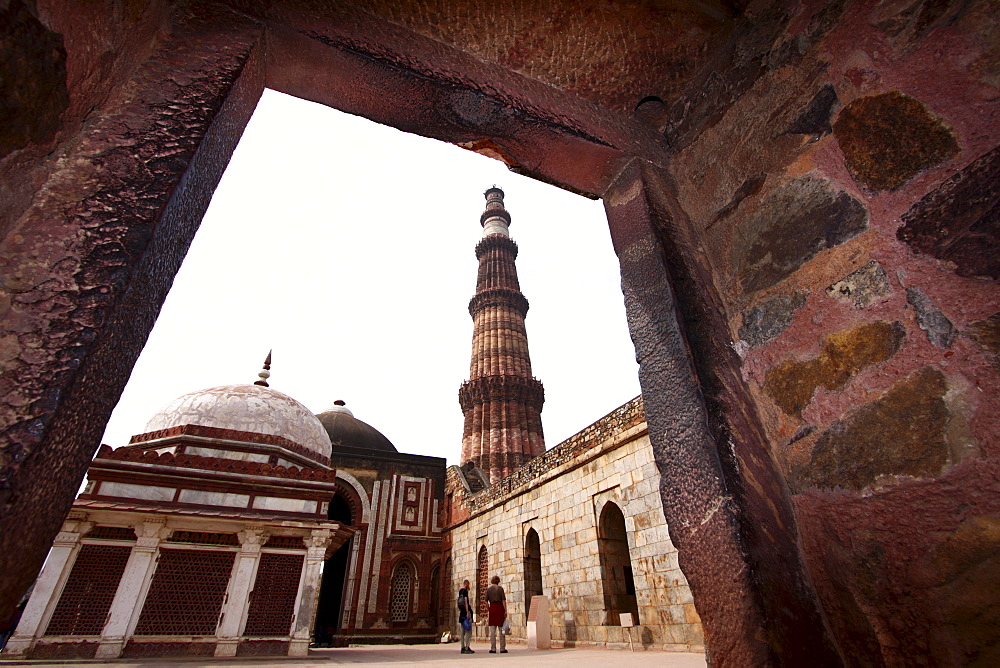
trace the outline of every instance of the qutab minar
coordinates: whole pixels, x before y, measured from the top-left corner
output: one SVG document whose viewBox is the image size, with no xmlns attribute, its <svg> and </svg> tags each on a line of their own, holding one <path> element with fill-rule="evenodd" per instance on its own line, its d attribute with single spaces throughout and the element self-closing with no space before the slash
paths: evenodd
<svg viewBox="0 0 1000 668">
<path fill-rule="evenodd" d="M 473 344 L 469 379 L 460 387 L 459 398 L 464 415 L 462 463 L 471 462 L 485 472 L 491 482 L 495 482 L 511 473 L 529 460 L 546 451 L 540 414 L 544 400 L 543 384 L 532 376 L 525 324 L 528 302 L 520 290 L 515 264 L 518 248 L 507 232 L 511 218 L 504 206 L 504 191 L 494 186 L 485 191 L 486 207 L 480 219 L 484 235 L 475 250 L 479 265 L 476 292 L 468 307 L 474 322 Z"/>
</svg>

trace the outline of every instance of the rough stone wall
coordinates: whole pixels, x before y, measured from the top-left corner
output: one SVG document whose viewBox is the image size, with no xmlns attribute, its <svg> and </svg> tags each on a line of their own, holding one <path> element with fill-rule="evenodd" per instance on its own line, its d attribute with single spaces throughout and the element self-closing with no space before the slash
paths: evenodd
<svg viewBox="0 0 1000 668">
<path fill-rule="evenodd" d="M 44 6 L 36 11 L 52 28 L 47 37 L 67 49 L 65 71 L 47 70 L 54 86 L 71 86 L 66 121 L 57 132 L 27 135 L 2 159 L 0 174 L 19 194 L 3 208 L 0 228 L 7 232 L 0 243 L 0 317 L 0 422 L 4 428 L 0 454 L 0 591 L 0 609 L 17 600 L 33 578 L 73 494 L 99 444 L 99 438 L 221 175 L 263 88 L 263 62 L 255 48 L 261 36 L 260 27 L 220 9 L 175 12 L 170 34 L 155 32 L 165 19 L 154 6 L 149 15 L 110 2 L 92 4 L 82 15 L 72 6 Z M 37 36 L 15 30 L 11 40 L 4 43 L 6 57 L 32 47 Z M 13 106 L 22 119 L 45 113 L 52 99 L 45 96 L 36 106 Z M 39 20 L 29 12 L 20 19 L 42 30 Z M 13 547 L 13 541 L 30 550 L 30 558 Z M 49 154 L 37 156 L 43 145 Z"/>
<path fill-rule="evenodd" d="M 463 505 L 466 513 L 477 513 L 511 494 L 520 487 L 530 484 L 538 479 L 544 474 L 568 463 L 576 461 L 581 455 L 619 435 L 645 422 L 645 416 L 641 396 L 633 399 L 541 455 L 530 460 L 510 475 L 489 486 L 486 490 L 471 496 Z"/>
<path fill-rule="evenodd" d="M 704 644 L 700 621 L 687 582 L 678 564 L 677 553 L 669 537 L 659 493 L 659 475 L 641 417 L 641 400 L 635 399 L 578 435 L 529 463 L 512 476 L 470 498 L 473 515 L 450 531 L 453 591 L 457 591 L 463 579 L 475 580 L 477 554 L 484 544 L 489 552 L 489 575 L 499 575 L 506 592 L 514 637 L 526 638 L 526 611 L 524 597 L 524 540 L 529 529 L 534 529 L 540 538 L 543 593 L 549 597 L 553 640 L 562 645 L 605 643 L 618 646 L 629 641 L 620 626 L 608 625 L 598 541 L 598 519 L 606 502 L 616 503 L 624 513 L 639 608 L 639 625 L 633 631 L 634 643 L 648 649 L 699 651 Z M 545 458 L 562 448 L 560 456 Z"/>
<path fill-rule="evenodd" d="M 998 554 L 998 426 L 1000 402 L 996 336 L 1000 307 L 997 256 L 1000 113 L 996 104 L 998 13 L 990 3 L 856 3 L 788 5 L 770 24 L 775 36 L 752 75 L 736 83 L 733 70 L 716 72 L 733 98 L 709 126 L 690 131 L 675 125 L 678 152 L 669 169 L 680 207 L 703 244 L 728 314 L 728 333 L 794 509 L 808 570 L 844 660 L 850 664 L 897 664 L 920 656 L 940 665 L 1000 661 Z"/>
</svg>

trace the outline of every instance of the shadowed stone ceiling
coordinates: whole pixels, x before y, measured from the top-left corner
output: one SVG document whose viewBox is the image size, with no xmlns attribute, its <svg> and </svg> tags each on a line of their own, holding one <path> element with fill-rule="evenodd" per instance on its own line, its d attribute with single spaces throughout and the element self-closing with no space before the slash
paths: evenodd
<svg viewBox="0 0 1000 668">
<path fill-rule="evenodd" d="M 666 99 L 691 79 L 705 57 L 727 32 L 734 10 L 725 2 L 662 1 L 581 3 L 575 0 L 514 0 L 510 2 L 485 3 L 432 0 L 402 3 L 391 0 L 372 0 L 356 3 L 359 7 L 413 31 L 562 90 L 573 92 L 618 111 L 629 112 L 645 97 L 653 95 Z"/>
</svg>

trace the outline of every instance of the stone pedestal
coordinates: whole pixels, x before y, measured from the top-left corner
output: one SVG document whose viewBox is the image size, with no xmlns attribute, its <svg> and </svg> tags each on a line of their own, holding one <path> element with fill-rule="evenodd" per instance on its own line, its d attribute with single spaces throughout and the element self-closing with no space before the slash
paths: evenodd
<svg viewBox="0 0 1000 668">
<path fill-rule="evenodd" d="M 529 649 L 551 649 L 551 631 L 547 597 L 540 595 L 532 596 L 529 611 L 527 625 L 527 644 Z"/>
</svg>

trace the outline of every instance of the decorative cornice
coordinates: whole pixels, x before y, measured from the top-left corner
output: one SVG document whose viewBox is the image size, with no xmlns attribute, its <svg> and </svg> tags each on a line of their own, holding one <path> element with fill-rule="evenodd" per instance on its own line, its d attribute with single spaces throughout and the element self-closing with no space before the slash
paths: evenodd
<svg viewBox="0 0 1000 668">
<path fill-rule="evenodd" d="M 98 452 L 96 459 L 103 460 L 141 463 L 252 475 L 331 483 L 336 481 L 336 471 L 319 469 L 277 466 L 266 463 L 165 452 L 159 453 L 154 450 L 144 450 L 136 448 L 121 448 L 115 451 L 106 445 L 102 445 Z"/>
<path fill-rule="evenodd" d="M 489 218 L 496 217 L 503 218 L 509 225 L 511 221 L 511 217 L 509 213 L 506 209 L 500 208 L 498 209 L 486 209 L 481 215 L 480 224 L 484 225 Z"/>
<path fill-rule="evenodd" d="M 476 405 L 496 400 L 509 400 L 522 402 L 540 411 L 544 402 L 544 390 L 541 382 L 534 378 L 508 375 L 490 375 L 470 380 L 463 383 L 459 391 L 459 402 L 464 413 Z"/>
<path fill-rule="evenodd" d="M 528 300 L 518 291 L 505 288 L 491 288 L 475 295 L 469 302 L 469 313 L 473 318 L 481 311 L 487 308 L 497 306 L 507 306 L 515 309 L 524 317 L 528 311 L 529 305 Z"/>
<path fill-rule="evenodd" d="M 130 440 L 130 445 L 186 435 L 255 444 L 271 445 L 280 447 L 312 461 L 326 466 L 330 466 L 330 459 L 295 442 L 280 436 L 198 425 L 189 424 L 176 426 L 132 436 Z"/>
<path fill-rule="evenodd" d="M 516 259 L 518 252 L 518 245 L 510 238 L 500 234 L 494 234 L 485 237 L 478 243 L 475 249 L 476 258 L 480 260 L 486 252 L 496 249 L 503 249 L 512 252 L 512 259 Z"/>
</svg>

